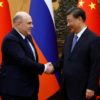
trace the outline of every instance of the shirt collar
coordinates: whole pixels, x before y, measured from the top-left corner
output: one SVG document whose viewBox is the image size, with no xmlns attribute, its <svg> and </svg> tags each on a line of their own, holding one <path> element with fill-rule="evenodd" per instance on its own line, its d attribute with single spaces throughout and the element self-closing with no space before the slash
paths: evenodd
<svg viewBox="0 0 100 100">
<path fill-rule="evenodd" d="M 25 39 L 25 37 L 22 33 L 17 30 L 19 29 L 14 28 L 23 39 Z"/>
<path fill-rule="evenodd" d="M 78 40 L 87 28 L 87 26 L 85 27 L 79 32 L 80 33 L 74 34 L 78 36 Z"/>
</svg>

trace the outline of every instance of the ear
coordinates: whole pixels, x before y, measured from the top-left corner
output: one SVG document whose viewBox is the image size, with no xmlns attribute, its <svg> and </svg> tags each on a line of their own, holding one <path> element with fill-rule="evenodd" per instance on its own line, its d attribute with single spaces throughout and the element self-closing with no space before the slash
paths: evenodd
<svg viewBox="0 0 100 100">
<path fill-rule="evenodd" d="M 21 24 L 21 20 L 18 20 L 17 25 L 20 25 Z"/>
</svg>

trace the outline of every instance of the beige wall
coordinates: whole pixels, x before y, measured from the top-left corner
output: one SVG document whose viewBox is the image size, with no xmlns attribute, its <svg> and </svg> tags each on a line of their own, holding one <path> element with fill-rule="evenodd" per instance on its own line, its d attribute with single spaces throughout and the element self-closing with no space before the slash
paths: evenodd
<svg viewBox="0 0 100 100">
<path fill-rule="evenodd" d="M 10 8 L 11 16 L 12 19 L 13 17 L 17 11 L 24 11 L 29 12 L 30 2 L 30 0 L 8 0 Z"/>
<path fill-rule="evenodd" d="M 29 12 L 30 2 L 32 0 L 8 0 L 11 14 L 11 18 L 13 18 L 16 12 L 20 11 L 24 11 Z M 59 6 L 58 0 L 57 1 L 53 3 L 53 6 L 54 10 L 58 10 L 57 9 Z"/>
<path fill-rule="evenodd" d="M 53 2 L 53 9 L 56 10 L 59 8 L 59 0 L 56 0 L 56 2 Z"/>
</svg>

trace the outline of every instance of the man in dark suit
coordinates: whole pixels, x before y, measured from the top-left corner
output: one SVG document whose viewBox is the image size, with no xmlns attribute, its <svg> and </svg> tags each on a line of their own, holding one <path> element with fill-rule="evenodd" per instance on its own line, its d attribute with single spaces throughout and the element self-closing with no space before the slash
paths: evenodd
<svg viewBox="0 0 100 100">
<path fill-rule="evenodd" d="M 97 88 L 99 72 L 100 72 L 100 38 L 95 35 L 94 33 L 89 30 L 85 23 L 86 19 L 86 17 L 85 13 L 82 9 L 74 7 L 72 8 L 70 8 L 67 13 L 67 26 L 70 28 L 71 34 L 68 35 L 65 42 L 64 46 L 63 53 L 62 57 L 57 64 L 53 64 L 55 71 L 59 69 L 61 69 L 62 66 L 63 68 L 62 67 L 63 78 L 63 82 L 62 87 L 63 93 L 65 97 L 65 100 L 95 100 L 95 95 Z"/>
<path fill-rule="evenodd" d="M 1 75 L 2 73 L 1 81 L 2 79 L 1 86 L 2 100 L 38 100 L 39 79 L 38 75 L 40 74 L 40 75 L 44 72 L 49 71 L 51 68 L 48 67 L 48 64 L 42 64 L 38 63 L 38 57 L 35 46 L 34 45 L 32 41 L 31 34 L 32 26 L 33 28 L 32 20 L 31 16 L 25 12 L 18 12 L 13 19 L 13 24 L 14 28 L 12 30 L 5 38 L 2 45 L 2 68 L 1 73 L 2 71 Z"/>
</svg>

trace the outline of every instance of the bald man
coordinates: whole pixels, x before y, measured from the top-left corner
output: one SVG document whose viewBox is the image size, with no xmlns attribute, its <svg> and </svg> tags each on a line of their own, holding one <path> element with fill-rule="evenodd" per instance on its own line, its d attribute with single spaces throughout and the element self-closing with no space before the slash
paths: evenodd
<svg viewBox="0 0 100 100">
<path fill-rule="evenodd" d="M 1 86 L 2 100 L 38 100 L 39 79 L 38 75 L 43 73 L 45 70 L 45 73 L 48 69 L 48 72 L 52 70 L 51 66 L 50 68 L 46 67 L 49 65 L 45 64 L 46 65 L 38 63 L 38 57 L 35 46 L 34 45 L 32 41 L 31 35 L 31 31 L 33 27 L 32 20 L 31 16 L 25 12 L 17 12 L 14 18 L 13 19 L 13 28 L 12 30 L 5 38 L 2 45 L 2 59 L 3 57 L 2 64 L 2 79 Z"/>
</svg>

